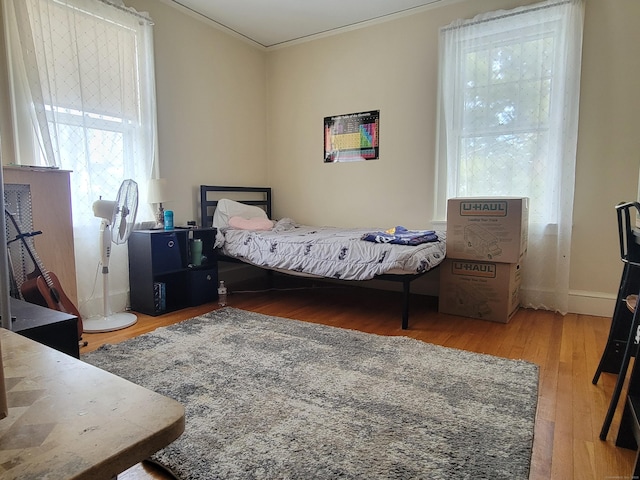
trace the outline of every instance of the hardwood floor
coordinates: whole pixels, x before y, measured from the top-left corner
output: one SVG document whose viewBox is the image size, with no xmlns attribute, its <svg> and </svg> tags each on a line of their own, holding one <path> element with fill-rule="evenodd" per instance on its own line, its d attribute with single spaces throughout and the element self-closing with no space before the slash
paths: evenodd
<svg viewBox="0 0 640 480">
<path fill-rule="evenodd" d="M 533 362 L 540 366 L 539 398 L 530 480 L 555 479 L 598 479 L 631 478 L 635 456 L 635 451 L 614 447 L 620 416 L 619 407 L 606 442 L 598 437 L 615 381 L 615 375 L 603 374 L 598 384 L 594 386 L 591 381 L 607 339 L 610 323 L 608 318 L 571 314 L 563 316 L 549 312 L 521 309 L 507 325 L 441 314 L 437 313 L 437 299 L 423 296 L 412 296 L 409 330 L 400 330 L 400 293 L 353 287 L 295 281 L 277 277 L 276 286 L 307 285 L 305 289 L 281 289 L 252 293 L 229 287 L 229 306 L 271 315 L 359 330 L 382 335 L 404 335 L 439 345 Z M 217 308 L 217 304 L 209 304 L 155 317 L 139 315 L 137 324 L 124 330 L 99 334 L 85 334 L 84 339 L 90 343 L 80 353 L 94 350 L 104 343 L 115 343 Z M 173 478 L 145 464 L 139 464 L 118 477 L 122 480 Z"/>
</svg>

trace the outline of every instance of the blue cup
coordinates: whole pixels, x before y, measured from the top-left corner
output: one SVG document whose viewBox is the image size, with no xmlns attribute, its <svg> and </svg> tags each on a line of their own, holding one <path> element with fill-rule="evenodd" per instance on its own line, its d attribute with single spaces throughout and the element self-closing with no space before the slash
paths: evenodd
<svg viewBox="0 0 640 480">
<path fill-rule="evenodd" d="M 174 228 L 173 215 L 173 211 L 169 210 L 165 210 L 164 213 L 164 230 L 173 230 Z"/>
</svg>

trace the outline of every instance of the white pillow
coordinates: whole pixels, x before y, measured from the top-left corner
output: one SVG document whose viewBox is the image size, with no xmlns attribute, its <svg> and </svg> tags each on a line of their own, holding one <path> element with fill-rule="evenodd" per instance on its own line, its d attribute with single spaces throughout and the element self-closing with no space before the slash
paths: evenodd
<svg viewBox="0 0 640 480">
<path fill-rule="evenodd" d="M 212 226 L 220 229 L 229 227 L 229 219 L 232 217 L 241 217 L 249 220 L 253 218 L 258 218 L 269 219 L 266 213 L 262 208 L 255 206 L 243 204 L 229 199 L 220 199 L 214 212 Z"/>
</svg>

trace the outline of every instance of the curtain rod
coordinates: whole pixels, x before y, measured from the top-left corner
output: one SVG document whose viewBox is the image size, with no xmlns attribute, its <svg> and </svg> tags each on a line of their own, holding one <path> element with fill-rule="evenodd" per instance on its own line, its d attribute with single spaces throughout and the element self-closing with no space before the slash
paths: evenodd
<svg viewBox="0 0 640 480">
<path fill-rule="evenodd" d="M 142 19 L 148 22 L 152 25 L 154 25 L 154 23 L 150 17 L 140 13 L 133 9 L 125 6 L 114 3 L 109 0 L 96 0 L 102 3 L 113 7 L 117 9 L 125 12 Z"/>
<path fill-rule="evenodd" d="M 523 9 L 515 12 L 511 11 L 501 15 L 496 16 L 491 18 L 474 21 L 471 21 L 462 25 L 448 26 L 441 29 L 441 31 L 445 31 L 454 30 L 466 27 L 480 24 L 511 17 L 523 14 L 541 10 L 558 6 L 566 4 L 571 3 L 572 0 L 564 0 L 542 5 L 538 4 L 537 6 L 531 8 L 523 7 Z"/>
</svg>

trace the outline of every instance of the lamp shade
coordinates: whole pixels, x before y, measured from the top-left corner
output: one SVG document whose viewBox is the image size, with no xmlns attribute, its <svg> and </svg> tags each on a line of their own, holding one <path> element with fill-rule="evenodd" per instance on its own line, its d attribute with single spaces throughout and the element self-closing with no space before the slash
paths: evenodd
<svg viewBox="0 0 640 480">
<path fill-rule="evenodd" d="M 162 203 L 170 200 L 170 198 L 167 179 L 163 178 L 156 179 L 149 179 L 147 202 L 153 204 L 158 203 Z"/>
</svg>

